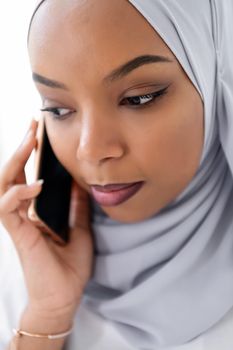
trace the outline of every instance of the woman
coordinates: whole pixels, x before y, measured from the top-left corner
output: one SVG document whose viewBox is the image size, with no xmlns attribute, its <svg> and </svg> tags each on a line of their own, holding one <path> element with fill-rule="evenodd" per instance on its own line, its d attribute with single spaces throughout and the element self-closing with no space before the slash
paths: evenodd
<svg viewBox="0 0 233 350">
<path fill-rule="evenodd" d="M 231 349 L 233 342 L 231 328 L 233 324 L 233 222 L 232 209 L 233 199 L 232 184 L 233 160 L 231 152 L 233 145 L 232 137 L 233 75 L 231 60 L 233 53 L 230 41 L 233 28 L 230 19 L 233 13 L 232 1 L 183 0 L 111 0 L 76 0 L 68 1 L 46 0 L 39 3 L 32 20 L 28 40 L 29 52 L 34 80 L 42 99 L 42 108 L 51 144 L 56 155 L 72 176 L 75 182 L 72 198 L 72 212 L 76 214 L 69 244 L 65 247 L 59 247 L 43 236 L 27 218 L 27 210 L 30 200 L 39 194 L 43 183 L 25 184 L 24 166 L 35 145 L 37 123 L 33 121 L 24 141 L 2 171 L 0 179 L 0 216 L 15 245 L 21 261 L 28 295 L 25 309 L 20 319 L 19 329 L 10 344 L 18 349 L 105 349 L 122 349 L 217 350 Z M 121 194 L 126 185 L 134 190 L 126 197 Z M 90 213 L 90 200 L 95 208 Z M 55 339 L 48 339 L 49 335 L 55 335 Z"/>
</svg>

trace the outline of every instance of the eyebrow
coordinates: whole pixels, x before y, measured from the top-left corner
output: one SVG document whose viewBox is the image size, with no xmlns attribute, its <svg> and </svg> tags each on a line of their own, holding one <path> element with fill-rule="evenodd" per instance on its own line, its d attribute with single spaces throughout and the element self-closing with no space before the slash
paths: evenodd
<svg viewBox="0 0 233 350">
<path fill-rule="evenodd" d="M 144 55 L 136 57 L 135 58 L 123 64 L 119 67 L 115 69 L 102 80 L 107 83 L 109 82 L 113 82 L 117 80 L 122 78 L 134 70 L 144 65 L 155 63 L 170 63 L 174 62 L 173 60 L 167 57 L 158 55 Z M 55 80 L 50 79 L 43 76 L 34 72 L 33 71 L 32 77 L 35 82 L 41 84 L 45 85 L 49 87 L 54 88 L 66 90 L 69 90 L 67 86 L 64 84 Z"/>
<path fill-rule="evenodd" d="M 112 82 L 118 79 L 122 78 L 134 70 L 140 67 L 141 66 L 154 63 L 171 63 L 174 61 L 173 60 L 167 57 L 158 55 L 143 55 L 141 56 L 135 57 L 135 58 L 127 62 L 114 70 L 108 75 L 104 78 L 105 83 L 106 82 Z"/>
<path fill-rule="evenodd" d="M 68 89 L 65 84 L 59 82 L 54 80 L 52 80 L 34 72 L 33 71 L 32 77 L 34 81 L 35 82 L 49 87 L 54 88 L 66 90 L 68 90 Z"/>
</svg>

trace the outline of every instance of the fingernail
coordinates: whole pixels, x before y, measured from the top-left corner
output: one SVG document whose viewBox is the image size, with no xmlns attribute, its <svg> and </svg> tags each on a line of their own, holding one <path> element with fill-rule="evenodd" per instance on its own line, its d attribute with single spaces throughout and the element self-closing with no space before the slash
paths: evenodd
<svg viewBox="0 0 233 350">
<path fill-rule="evenodd" d="M 40 179 L 36 181 L 36 184 L 41 185 L 45 182 L 44 181 L 43 179 Z"/>
<path fill-rule="evenodd" d="M 43 179 L 40 179 L 38 180 L 28 186 L 32 187 L 39 186 L 43 185 L 44 181 Z"/>
<path fill-rule="evenodd" d="M 29 128 L 30 129 L 35 125 L 33 124 L 38 124 L 38 118 L 34 118 L 34 116 L 31 120 Z"/>
</svg>

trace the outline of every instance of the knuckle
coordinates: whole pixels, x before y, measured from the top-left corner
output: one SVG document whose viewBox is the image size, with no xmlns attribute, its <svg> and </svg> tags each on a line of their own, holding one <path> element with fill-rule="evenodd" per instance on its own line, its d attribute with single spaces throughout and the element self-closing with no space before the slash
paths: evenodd
<svg viewBox="0 0 233 350">
<path fill-rule="evenodd" d="M 0 197 L 5 194 L 5 192 L 9 189 L 12 184 L 10 180 L 9 179 L 9 175 L 11 168 L 9 164 L 6 164 L 2 170 L 0 174 Z"/>
</svg>

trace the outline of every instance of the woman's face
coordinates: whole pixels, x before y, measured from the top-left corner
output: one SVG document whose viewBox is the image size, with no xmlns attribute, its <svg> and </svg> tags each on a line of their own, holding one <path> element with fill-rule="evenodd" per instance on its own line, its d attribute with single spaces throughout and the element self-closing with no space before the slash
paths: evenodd
<svg viewBox="0 0 233 350">
<path fill-rule="evenodd" d="M 51 110 L 44 112 L 48 133 L 54 152 L 76 181 L 91 194 L 92 190 L 91 185 L 130 184 L 142 181 L 142 186 L 131 186 L 136 192 L 127 199 L 121 199 L 122 191 L 99 195 L 102 209 L 113 219 L 125 222 L 133 222 L 142 220 L 154 215 L 181 193 L 194 176 L 199 164 L 203 143 L 203 105 L 200 96 L 170 50 L 141 14 L 127 0 L 73 0 L 65 1 L 49 0 L 43 4 L 34 18 L 29 41 L 29 51 L 32 69 L 36 85 L 42 98 L 43 108 Z"/>
</svg>

